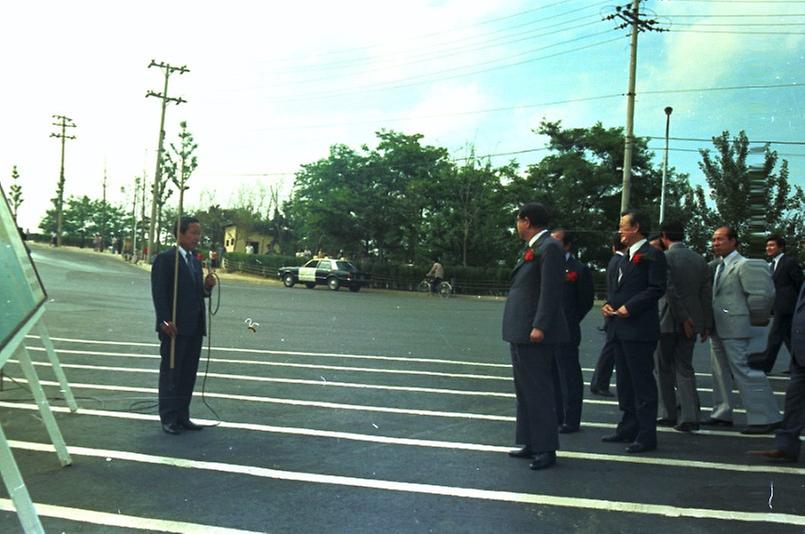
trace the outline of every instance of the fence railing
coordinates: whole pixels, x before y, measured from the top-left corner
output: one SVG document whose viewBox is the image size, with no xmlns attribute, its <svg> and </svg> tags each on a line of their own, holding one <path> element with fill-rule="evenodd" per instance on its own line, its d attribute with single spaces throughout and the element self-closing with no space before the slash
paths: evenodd
<svg viewBox="0 0 805 534">
<path fill-rule="evenodd" d="M 453 286 L 454 293 L 461 294 L 491 296 L 505 296 L 510 286 L 492 282 L 475 281 L 471 283 L 463 283 L 456 278 L 446 280 Z M 396 278 L 388 276 L 370 274 L 370 278 L 367 287 L 374 288 L 407 291 L 415 291 L 423 278 Z M 223 257 L 223 269 L 227 272 L 240 272 L 270 278 L 277 278 L 277 269 L 272 267 L 259 266 L 242 261 L 230 260 Z"/>
</svg>

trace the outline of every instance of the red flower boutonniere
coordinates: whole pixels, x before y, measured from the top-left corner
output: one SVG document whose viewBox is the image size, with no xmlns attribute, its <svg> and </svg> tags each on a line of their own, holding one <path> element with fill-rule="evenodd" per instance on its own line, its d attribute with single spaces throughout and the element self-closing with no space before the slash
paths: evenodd
<svg viewBox="0 0 805 534">
<path fill-rule="evenodd" d="M 525 252 L 523 258 L 525 262 L 530 262 L 534 260 L 536 256 L 535 252 L 532 248 L 528 248 Z"/>
<path fill-rule="evenodd" d="M 644 254 L 638 252 L 632 257 L 631 262 L 636 265 L 637 265 L 643 261 L 643 258 Z"/>
<path fill-rule="evenodd" d="M 567 282 L 574 283 L 577 281 L 578 277 L 578 273 L 574 271 L 566 271 L 565 279 Z"/>
</svg>

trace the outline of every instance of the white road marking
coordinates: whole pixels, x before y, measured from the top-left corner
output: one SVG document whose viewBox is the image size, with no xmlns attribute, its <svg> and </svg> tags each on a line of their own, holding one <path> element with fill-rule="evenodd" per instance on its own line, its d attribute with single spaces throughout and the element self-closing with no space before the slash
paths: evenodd
<svg viewBox="0 0 805 534">
<path fill-rule="evenodd" d="M 384 374 L 399 374 L 408 375 L 431 376 L 450 378 L 495 380 L 507 382 L 511 382 L 513 378 L 499 376 L 456 373 L 448 373 L 412 370 L 404 370 L 320 365 L 231 359 L 211 358 L 209 362 L 296 368 L 334 370 L 353 372 L 362 372 Z M 94 351 L 86 351 L 63 349 L 57 349 L 57 353 L 93 356 L 126 357 L 151 360 L 159 360 L 161 356 L 133 353 L 121 353 Z M 596 399 L 587 399 L 582 402 L 593 403 L 616 404 L 616 402 Z M 241 375 L 216 374 L 210 373 L 209 376 L 230 376 L 234 379 L 243 379 Z M 29 351 L 38 352 L 45 352 L 43 347 L 26 347 Z M 712 393 L 713 389 L 700 387 L 696 390 L 700 392 Z M 492 394 L 492 396 L 515 396 L 509 393 Z M 77 366 L 86 365 L 86 368 L 93 368 L 85 364 L 65 364 L 63 366 L 73 365 Z M 776 395 L 784 396 L 786 392 L 772 392 Z M 354 384 L 334 382 L 330 385 Z M 403 386 L 383 386 L 381 387 L 395 388 Z M 292 379 L 265 379 L 279 381 Z M 583 386 L 589 386 L 590 382 L 583 382 Z M 461 390 L 444 390 L 438 392 L 455 391 Z M 358 387 L 353 385 L 346 385 L 343 387 Z M 260 380 L 260 378 L 250 377 L 255 380 Z M 426 392 L 432 388 L 424 388 Z M 99 365 L 98 369 L 105 369 Z M 733 393 L 739 393 L 735 389 Z"/>
<path fill-rule="evenodd" d="M 510 446 L 493 445 L 437 440 L 428 440 L 346 432 L 237 422 L 222 421 L 217 425 L 222 428 L 260 432 L 387 444 L 392 445 L 447 449 L 452 450 L 457 449 L 480 452 L 504 453 L 511 450 Z M 607 461 L 623 463 L 703 469 L 710 469 L 740 472 L 790 474 L 805 475 L 805 468 L 768 465 L 753 465 L 733 464 L 682 459 L 683 460 L 650 456 L 616 455 L 597 453 L 561 451 L 557 452 L 558 457 L 592 461 Z M 82 409 L 79 414 L 97 417 L 145 421 L 159 421 L 158 415 L 102 410 Z M 0 402 L 0 406 L 28 410 L 35 410 L 37 405 Z M 194 417 L 194 421 L 201 424 L 211 425 L 219 422 Z M 69 411 L 66 407 L 53 407 L 54 411 L 65 413 Z M 605 425 L 611 429 L 616 425 Z"/>
<path fill-rule="evenodd" d="M 249 531 L 202 524 L 110 513 L 77 508 L 53 505 L 38 502 L 33 504 L 39 516 L 50 517 L 92 524 L 153 531 L 187 534 L 208 534 L 213 532 L 217 534 L 253 534 L 257 531 Z M 11 512 L 16 512 L 12 500 L 4 498 L 0 498 L 0 510 Z"/>
<path fill-rule="evenodd" d="M 239 464 L 205 461 L 104 449 L 68 446 L 71 455 L 104 458 L 189 469 L 194 469 L 244 475 L 275 480 L 293 481 L 420 494 L 435 495 L 500 502 L 510 502 L 548 506 L 673 517 L 684 517 L 736 521 L 757 523 L 762 522 L 805 526 L 805 516 L 777 513 L 756 513 L 726 510 L 681 507 L 665 505 L 571 497 L 565 497 L 541 494 L 503 491 L 407 482 L 281 470 Z M 51 444 L 12 441 L 10 443 L 12 447 L 51 453 L 54 449 Z"/>
</svg>

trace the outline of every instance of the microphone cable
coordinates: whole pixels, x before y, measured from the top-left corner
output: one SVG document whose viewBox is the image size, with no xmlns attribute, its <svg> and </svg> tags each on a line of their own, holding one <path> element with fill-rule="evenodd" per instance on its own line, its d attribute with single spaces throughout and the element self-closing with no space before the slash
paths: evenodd
<svg viewBox="0 0 805 534">
<path fill-rule="evenodd" d="M 211 293 L 207 303 L 207 354 L 203 376 L 201 394 L 201 401 L 214 416 L 217 422 L 211 425 L 202 425 L 205 426 L 218 426 L 221 422 L 221 418 L 214 408 L 208 402 L 206 398 L 206 386 L 211 356 L 212 334 L 212 319 L 219 311 L 221 300 L 221 292 L 220 279 L 213 269 L 209 269 L 208 274 L 213 276 L 216 282 L 215 288 L 217 288 L 216 297 L 216 302 L 213 309 L 213 297 Z"/>
</svg>

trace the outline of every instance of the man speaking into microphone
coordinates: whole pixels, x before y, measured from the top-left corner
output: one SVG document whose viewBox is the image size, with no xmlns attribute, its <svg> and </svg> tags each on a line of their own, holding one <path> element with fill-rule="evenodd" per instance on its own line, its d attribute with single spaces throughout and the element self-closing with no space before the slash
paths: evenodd
<svg viewBox="0 0 805 534">
<path fill-rule="evenodd" d="M 198 219 L 185 216 L 174 230 L 178 245 L 161 253 L 156 257 L 151 270 L 152 296 L 156 314 L 156 328 L 160 342 L 159 413 L 163 430 L 169 434 L 176 435 L 185 430 L 197 431 L 204 428 L 190 421 L 189 408 L 194 388 L 203 339 L 206 333 L 204 298 L 209 296 L 216 283 L 215 277 L 210 273 L 203 279 L 201 263 L 195 258 L 194 251 L 201 240 L 201 226 Z M 175 345 L 171 359 L 171 345 Z"/>
</svg>

